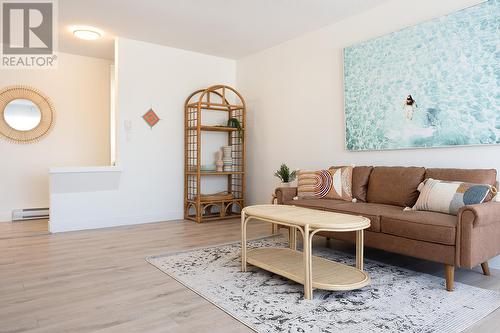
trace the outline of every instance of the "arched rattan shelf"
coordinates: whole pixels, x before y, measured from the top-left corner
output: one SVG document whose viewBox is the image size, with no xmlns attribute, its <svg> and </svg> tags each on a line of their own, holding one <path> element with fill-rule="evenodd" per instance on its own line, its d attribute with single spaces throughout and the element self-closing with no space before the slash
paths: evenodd
<svg viewBox="0 0 500 333">
<path fill-rule="evenodd" d="M 198 222 L 210 220 L 231 218 L 238 217 L 244 205 L 245 195 L 245 124 L 246 108 L 244 100 L 240 93 L 233 88 L 225 85 L 215 85 L 208 88 L 194 91 L 185 101 L 185 175 L 184 198 L 184 218 Z M 231 155 L 233 162 L 233 170 L 221 172 L 211 171 L 205 172 L 201 170 L 202 132 L 226 132 L 228 137 L 227 145 L 232 146 Z M 203 192 L 201 178 L 205 176 L 212 176 L 227 177 L 227 190 L 225 195 L 212 195 Z M 234 118 L 238 120 L 241 126 L 241 131 L 237 128 L 228 126 L 213 126 L 203 124 L 202 120 L 204 112 L 227 112 L 227 120 Z"/>
</svg>

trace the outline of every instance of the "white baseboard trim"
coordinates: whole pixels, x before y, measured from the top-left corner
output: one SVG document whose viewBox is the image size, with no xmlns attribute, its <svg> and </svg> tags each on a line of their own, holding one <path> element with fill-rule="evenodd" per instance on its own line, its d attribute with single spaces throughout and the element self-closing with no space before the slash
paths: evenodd
<svg viewBox="0 0 500 333">
<path fill-rule="evenodd" d="M 166 212 L 166 213 L 141 216 L 132 216 L 110 217 L 102 218 L 104 217 L 84 217 L 60 219 L 52 215 L 49 222 L 49 230 L 51 233 L 55 233 L 71 231 L 75 231 L 106 228 L 112 227 L 123 226 L 168 221 L 183 219 L 183 212 Z"/>
<path fill-rule="evenodd" d="M 12 220 L 12 212 L 10 211 L 0 211 L 0 222 L 11 222 Z"/>
</svg>

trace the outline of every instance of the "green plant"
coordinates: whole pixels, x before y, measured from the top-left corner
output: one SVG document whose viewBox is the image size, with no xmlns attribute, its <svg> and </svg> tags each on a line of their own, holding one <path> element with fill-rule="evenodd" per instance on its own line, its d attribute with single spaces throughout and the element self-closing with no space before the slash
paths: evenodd
<svg viewBox="0 0 500 333">
<path fill-rule="evenodd" d="M 242 141 L 243 141 L 243 129 L 239 120 L 235 118 L 230 118 L 227 123 L 227 125 L 228 127 L 237 128 L 238 132 L 239 139 Z"/>
<path fill-rule="evenodd" d="M 292 181 L 295 180 L 296 176 L 296 171 L 290 171 L 289 167 L 285 164 L 282 164 L 280 168 L 274 173 L 274 176 L 280 179 L 283 183 L 287 183 Z"/>
</svg>

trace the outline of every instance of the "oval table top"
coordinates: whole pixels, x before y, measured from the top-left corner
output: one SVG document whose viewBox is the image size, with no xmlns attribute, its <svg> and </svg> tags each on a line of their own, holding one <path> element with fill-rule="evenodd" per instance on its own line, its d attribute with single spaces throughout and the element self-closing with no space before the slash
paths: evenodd
<svg viewBox="0 0 500 333">
<path fill-rule="evenodd" d="M 276 205 L 269 204 L 265 205 L 256 205 L 244 207 L 243 212 L 250 217 L 271 221 L 287 223 L 287 224 L 301 226 L 309 225 L 311 229 L 323 229 L 331 231 L 352 231 L 365 229 L 370 227 L 370 220 L 365 217 L 354 215 L 324 211 L 288 205 Z"/>
</svg>

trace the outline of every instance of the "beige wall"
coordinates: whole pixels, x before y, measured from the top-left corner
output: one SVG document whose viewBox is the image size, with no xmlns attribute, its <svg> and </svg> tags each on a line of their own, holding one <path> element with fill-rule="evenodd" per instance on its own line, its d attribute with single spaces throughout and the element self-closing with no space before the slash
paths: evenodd
<svg viewBox="0 0 500 333">
<path fill-rule="evenodd" d="M 61 53 L 59 57 L 58 68 L 53 70 L 0 70 L 0 87 L 18 84 L 30 85 L 44 92 L 53 102 L 56 112 L 56 122 L 52 132 L 39 143 L 24 145 L 15 144 L 0 140 L 0 221 L 10 220 L 12 209 L 39 207 L 49 207 L 49 182 L 48 171 L 49 167 L 106 165 L 110 163 L 109 140 L 109 122 L 110 86 L 109 81 L 110 61 Z"/>
<path fill-rule="evenodd" d="M 342 49 L 347 46 L 401 29 L 432 18 L 438 17 L 480 2 L 476 0 L 424 0 L 416 2 L 409 0 L 395 0 L 317 31 L 292 40 L 254 55 L 239 60 L 237 64 L 237 86 L 248 102 L 248 132 L 247 149 L 248 191 L 249 203 L 267 203 L 277 182 L 272 173 L 284 161 L 291 167 L 317 169 L 336 164 L 381 165 L 419 165 L 431 167 L 500 168 L 500 146 L 465 147 L 364 152 L 349 152 L 344 149 L 344 127 Z"/>
</svg>

